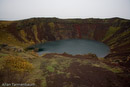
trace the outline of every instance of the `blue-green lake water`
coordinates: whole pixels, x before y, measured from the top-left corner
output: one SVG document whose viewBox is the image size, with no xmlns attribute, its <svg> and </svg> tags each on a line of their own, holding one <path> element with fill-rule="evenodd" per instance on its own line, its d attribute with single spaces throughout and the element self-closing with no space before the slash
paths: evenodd
<svg viewBox="0 0 130 87">
<path fill-rule="evenodd" d="M 35 47 L 42 49 L 44 50 L 38 52 L 39 55 L 42 55 L 44 53 L 62 53 L 66 52 L 66 53 L 74 55 L 81 54 L 86 54 L 90 53 L 95 54 L 99 57 L 103 57 L 107 55 L 109 52 L 110 51 L 108 46 L 101 42 L 100 42 L 94 40 L 78 39 L 70 39 L 66 40 L 62 40 L 49 42 L 42 44 L 35 45 Z"/>
</svg>

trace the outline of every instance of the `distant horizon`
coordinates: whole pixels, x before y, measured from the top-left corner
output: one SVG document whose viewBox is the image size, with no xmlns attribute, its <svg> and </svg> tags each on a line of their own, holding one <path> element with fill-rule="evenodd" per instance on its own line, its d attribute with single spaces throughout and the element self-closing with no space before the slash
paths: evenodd
<svg viewBox="0 0 130 87">
<path fill-rule="evenodd" d="M 117 18 L 126 20 L 130 20 L 130 19 L 125 18 L 121 17 L 113 17 L 101 18 L 95 18 L 97 17 L 93 18 L 95 17 L 85 18 L 75 18 L 77 17 L 73 18 L 66 18 L 54 17 L 29 17 L 27 18 L 19 19 L 13 20 L 15 19 L 5 20 L 7 19 L 3 19 L 1 20 L 0 18 L 0 21 L 17 21 L 30 19 L 35 18 L 50 18 L 54 19 L 52 18 L 63 19 L 92 19 L 90 18 L 95 19 L 108 19 Z"/>
</svg>

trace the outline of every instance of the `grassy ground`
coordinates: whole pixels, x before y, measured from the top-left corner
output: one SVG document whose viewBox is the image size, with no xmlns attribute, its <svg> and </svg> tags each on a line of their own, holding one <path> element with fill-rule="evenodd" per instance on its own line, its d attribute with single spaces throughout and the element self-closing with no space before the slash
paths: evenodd
<svg viewBox="0 0 130 87">
<path fill-rule="evenodd" d="M 38 56 L 35 52 L 31 51 L 13 52 L 12 50 L 10 51 L 6 51 L 8 50 L 4 49 L 0 51 L 0 63 L 2 63 L 4 59 L 3 58 L 9 55 L 18 56 L 19 56 L 27 60 L 28 62 L 32 64 L 34 68 L 30 74 L 26 76 L 28 78 L 26 82 L 27 83 L 34 83 L 36 84 L 35 87 L 128 87 L 128 80 L 126 79 L 124 79 L 123 68 L 118 65 L 119 64 L 111 63 L 103 58 L 98 58 L 94 55 L 93 54 L 83 55 L 78 55 L 74 56 L 67 54 L 57 54 L 53 53 L 49 54 L 45 54 L 42 56 Z M 126 73 L 125 75 L 127 75 Z"/>
</svg>

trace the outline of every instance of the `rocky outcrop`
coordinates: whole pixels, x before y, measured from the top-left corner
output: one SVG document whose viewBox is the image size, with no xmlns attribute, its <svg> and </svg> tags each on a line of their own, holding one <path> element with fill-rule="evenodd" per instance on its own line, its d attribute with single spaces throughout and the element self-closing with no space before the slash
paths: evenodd
<svg viewBox="0 0 130 87">
<path fill-rule="evenodd" d="M 23 48 L 15 46 L 9 46 L 8 45 L 0 47 L 2 51 L 3 50 L 7 51 L 10 52 L 8 51 L 15 52 L 23 52 L 25 50 Z"/>
</svg>

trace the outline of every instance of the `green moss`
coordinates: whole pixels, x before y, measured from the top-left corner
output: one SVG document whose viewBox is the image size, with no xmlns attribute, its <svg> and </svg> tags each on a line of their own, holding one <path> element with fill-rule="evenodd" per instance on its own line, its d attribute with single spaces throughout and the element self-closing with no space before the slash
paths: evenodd
<svg viewBox="0 0 130 87">
<path fill-rule="evenodd" d="M 8 56 L 8 54 L 4 53 L 0 53 L 0 57 Z"/>
<path fill-rule="evenodd" d="M 41 42 L 44 43 L 48 41 L 46 39 L 42 39 Z"/>
<path fill-rule="evenodd" d="M 93 66 L 98 67 L 102 67 L 98 64 L 93 64 Z"/>
<path fill-rule="evenodd" d="M 25 42 L 29 42 L 26 38 L 27 34 L 23 31 L 25 30 L 20 30 L 21 37 Z"/>
<path fill-rule="evenodd" d="M 0 30 L 0 44 L 4 44 L 3 43 L 11 45 L 19 46 L 26 47 L 30 45 L 29 43 L 23 43 L 15 38 L 12 34 L 9 33 L 4 30 Z"/>
<path fill-rule="evenodd" d="M 125 41 L 123 41 L 119 43 L 117 42 L 121 40 L 121 38 L 122 38 L 127 35 L 127 36 L 130 35 L 130 32 L 128 28 L 128 31 L 125 31 L 119 34 L 115 37 L 108 41 L 108 45 L 114 44 L 111 46 L 113 48 L 116 44 L 120 44 L 118 45 L 121 46 L 129 43 L 129 39 L 130 39 L 129 37 L 124 38 L 127 40 Z M 123 38 L 123 40 L 124 40 L 124 39 Z"/>
<path fill-rule="evenodd" d="M 50 72 L 54 72 L 55 70 L 53 66 L 47 66 L 46 69 Z"/>
<path fill-rule="evenodd" d="M 129 21 L 126 20 L 121 20 L 121 23 L 125 23 Z"/>
<path fill-rule="evenodd" d="M 51 34 L 56 35 L 55 28 L 55 24 L 52 22 L 48 23 L 48 24 L 51 30 L 51 32 L 50 30 Z"/>
<path fill-rule="evenodd" d="M 58 74 L 65 74 L 65 70 L 69 67 L 72 62 L 73 62 L 72 59 L 63 57 L 61 56 L 55 56 L 54 58 L 48 59 L 44 59 L 43 64 L 42 62 L 41 68 L 42 68 L 45 75 L 46 77 L 48 74 L 48 72 L 56 72 Z"/>
<path fill-rule="evenodd" d="M 120 29 L 120 27 L 110 27 L 107 32 L 103 40 L 101 41 L 104 41 L 112 36 L 114 33 Z"/>
<path fill-rule="evenodd" d="M 92 66 L 97 67 L 104 68 L 115 73 L 120 73 L 124 71 L 119 67 L 113 67 L 109 66 L 104 63 L 95 63 L 93 64 L 92 65 Z"/>
<path fill-rule="evenodd" d="M 113 67 L 107 66 L 105 66 L 103 67 L 115 73 L 120 73 L 124 71 L 120 68 L 118 67 L 111 68 Z"/>
<path fill-rule="evenodd" d="M 70 78 L 71 74 L 72 73 L 66 73 L 66 77 L 69 78 Z"/>
<path fill-rule="evenodd" d="M 47 85 L 46 78 L 44 76 L 41 84 L 42 86 L 43 87 L 47 87 Z"/>
<path fill-rule="evenodd" d="M 120 37 L 127 36 L 125 35 L 130 35 L 130 28 L 129 30 L 124 32 L 120 34 Z"/>
<path fill-rule="evenodd" d="M 39 41 L 38 36 L 37 26 L 35 25 L 34 24 L 32 28 L 35 36 L 35 38 L 40 44 L 40 39 Z"/>
<path fill-rule="evenodd" d="M 48 23 L 48 24 L 52 30 L 53 29 L 55 28 L 55 24 L 52 22 Z"/>
</svg>

